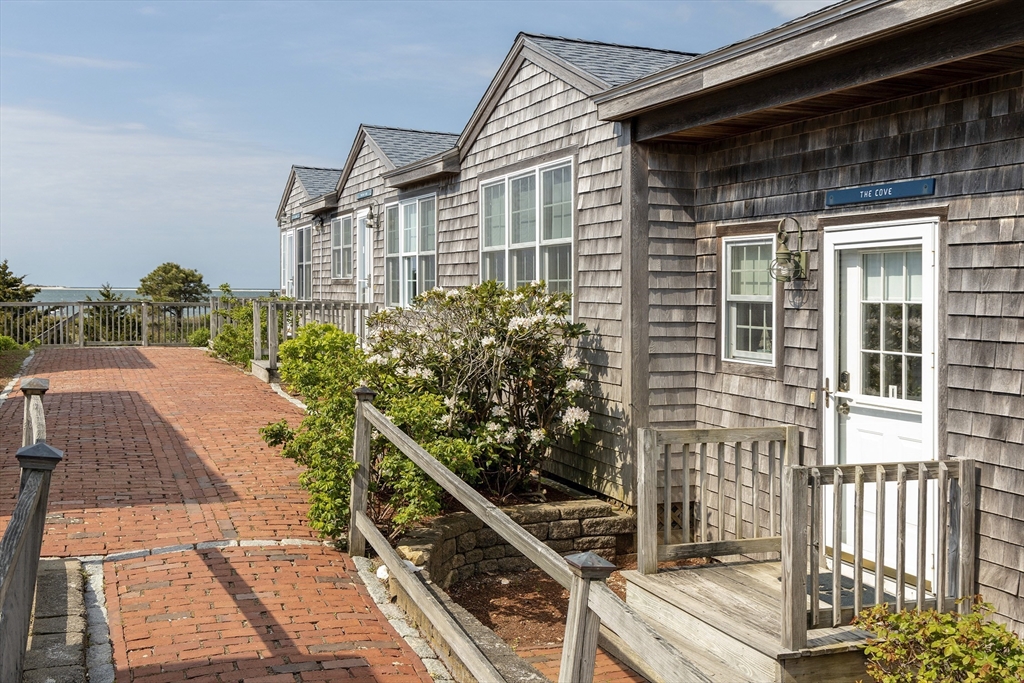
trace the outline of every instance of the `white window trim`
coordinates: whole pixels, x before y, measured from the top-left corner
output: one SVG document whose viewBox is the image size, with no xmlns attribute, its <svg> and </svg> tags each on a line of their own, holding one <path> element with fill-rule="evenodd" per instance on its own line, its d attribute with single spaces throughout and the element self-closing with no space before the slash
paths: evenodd
<svg viewBox="0 0 1024 683">
<path fill-rule="evenodd" d="M 384 229 L 384 289 L 385 307 L 408 307 L 413 302 L 409 296 L 405 265 L 406 258 L 415 258 L 417 277 L 417 295 L 426 290 L 422 282 L 422 274 L 419 263 L 422 257 L 434 257 L 434 287 L 437 281 L 438 226 L 438 202 L 436 193 L 429 193 L 407 198 L 385 204 L 382 210 Z M 432 199 L 434 208 L 434 248 L 430 250 L 422 250 L 421 219 L 421 203 Z M 416 248 L 412 250 L 405 250 L 405 206 L 416 205 L 416 219 L 415 232 Z M 389 209 L 397 207 L 398 221 L 398 253 L 388 253 L 387 217 Z M 398 259 L 399 289 L 398 304 L 393 304 L 390 299 L 390 283 L 387 264 L 390 259 Z"/>
<path fill-rule="evenodd" d="M 353 215 L 349 213 L 332 219 L 330 225 L 330 241 L 331 279 L 338 279 L 349 280 L 353 278 L 354 244 L 353 236 L 354 226 Z M 339 242 L 335 244 L 335 229 L 337 225 Z M 345 248 L 349 250 L 349 257 L 345 258 Z M 346 235 L 348 239 L 348 244 L 344 243 Z M 344 228 L 347 220 L 349 229 Z"/>
<path fill-rule="evenodd" d="M 774 279 L 770 277 L 771 291 L 769 298 L 744 296 L 730 297 L 731 279 L 731 247 L 741 244 L 762 244 L 766 242 L 770 245 L 772 256 L 777 251 L 776 237 L 772 232 L 752 235 L 741 235 L 722 238 L 722 257 L 721 328 L 721 358 L 724 362 L 745 364 L 762 367 L 775 367 L 777 362 L 779 333 L 777 322 L 777 315 L 778 298 Z M 730 304 L 735 302 L 771 303 L 771 320 L 772 324 L 771 345 L 771 358 L 763 357 L 747 357 L 731 355 L 730 348 L 735 336 L 733 331 L 734 321 L 730 313 Z"/>
<path fill-rule="evenodd" d="M 540 275 L 542 268 L 542 248 L 546 246 L 568 245 L 570 249 L 570 275 L 571 279 L 570 294 L 575 298 L 577 283 L 575 237 L 576 233 L 575 212 L 575 205 L 577 172 L 574 158 L 570 156 L 557 160 L 480 181 L 478 185 L 478 246 L 478 279 L 483 282 L 483 261 L 485 253 L 503 252 L 504 258 L 504 286 L 511 287 L 512 268 L 509 256 L 510 252 L 529 247 L 525 244 L 511 245 L 511 207 L 509 181 L 533 174 L 535 178 L 535 203 L 536 235 L 534 243 L 535 257 L 535 275 Z M 571 187 L 570 237 L 547 240 L 543 240 L 542 172 L 566 166 L 570 167 Z M 505 188 L 504 213 L 505 213 L 504 244 L 498 247 L 484 247 L 484 189 L 499 184 L 504 184 Z"/>
</svg>

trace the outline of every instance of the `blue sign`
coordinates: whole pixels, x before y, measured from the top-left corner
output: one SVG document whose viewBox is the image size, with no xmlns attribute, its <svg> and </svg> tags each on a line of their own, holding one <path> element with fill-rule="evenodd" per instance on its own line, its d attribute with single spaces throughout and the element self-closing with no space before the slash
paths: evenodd
<svg viewBox="0 0 1024 683">
<path fill-rule="evenodd" d="M 373 188 L 361 191 L 356 194 L 356 200 L 358 200 L 370 197 L 373 193 Z"/>
<path fill-rule="evenodd" d="M 900 182 L 857 188 L 829 191 L 826 196 L 826 206 L 833 206 L 857 203 L 882 201 L 895 199 L 935 195 L 935 178 Z"/>
</svg>

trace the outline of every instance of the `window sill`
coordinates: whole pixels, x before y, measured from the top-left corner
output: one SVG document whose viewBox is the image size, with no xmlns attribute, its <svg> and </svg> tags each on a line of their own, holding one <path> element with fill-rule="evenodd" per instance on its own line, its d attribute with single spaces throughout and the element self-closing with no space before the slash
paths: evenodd
<svg viewBox="0 0 1024 683">
<path fill-rule="evenodd" d="M 721 358 L 720 369 L 723 372 L 735 375 L 774 380 L 779 379 L 780 375 L 780 368 L 774 365 L 737 361 L 733 359 Z"/>
</svg>

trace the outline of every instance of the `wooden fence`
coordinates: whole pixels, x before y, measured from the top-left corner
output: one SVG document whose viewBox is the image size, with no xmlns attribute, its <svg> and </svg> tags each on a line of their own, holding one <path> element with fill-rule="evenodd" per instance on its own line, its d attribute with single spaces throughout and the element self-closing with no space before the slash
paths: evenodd
<svg viewBox="0 0 1024 683">
<path fill-rule="evenodd" d="M 807 629 L 847 624 L 865 607 L 886 602 L 899 611 L 905 608 L 955 610 L 958 600 L 975 593 L 975 492 L 976 480 L 975 461 L 968 459 L 946 461 L 785 467 L 783 475 L 782 583 L 782 645 L 793 650 L 807 646 Z M 821 567 L 831 568 L 830 582 L 822 586 Z M 822 595 L 831 607 L 821 608 Z M 960 601 L 960 609 L 970 609 L 966 601 Z"/>
<path fill-rule="evenodd" d="M 190 303 L 133 301 L 88 301 L 84 302 L 30 302 L 0 303 L 0 334 L 11 337 L 17 342 L 53 346 L 187 346 L 192 333 L 210 325 L 210 306 L 208 302 Z"/>
<path fill-rule="evenodd" d="M 267 359 L 269 370 L 277 370 L 279 345 L 281 341 L 294 337 L 300 328 L 312 322 L 334 325 L 343 331 L 353 334 L 360 340 L 365 338 L 367 321 L 376 309 L 375 304 L 362 304 L 334 301 L 294 301 L 260 300 L 253 303 L 253 357 L 258 360 Z"/>
<path fill-rule="evenodd" d="M 46 445 L 46 430 L 42 399 L 50 384 L 44 379 L 25 379 L 20 386 L 25 398 L 23 445 L 16 455 L 22 470 L 20 486 L 16 507 L 0 542 L 0 681 L 20 681 L 23 667 L 48 500 L 51 472 L 62 459 L 64 453 Z"/>
<path fill-rule="evenodd" d="M 593 679 L 597 642 L 603 624 L 632 655 L 662 680 L 680 683 L 709 680 L 693 663 L 660 635 L 608 587 L 603 579 L 613 567 L 590 552 L 564 558 L 532 535 L 431 456 L 373 406 L 374 392 L 362 386 L 357 392 L 353 458 L 357 466 L 351 487 L 350 555 L 364 555 L 368 542 L 388 567 L 392 575 L 410 595 L 437 631 L 443 635 L 455 654 L 477 680 L 490 682 L 504 680 L 454 619 L 431 594 L 416 575 L 409 571 L 366 513 L 369 482 L 371 432 L 374 428 L 480 520 L 570 592 L 570 602 L 560 668 L 559 682 L 588 683 Z"/>
<path fill-rule="evenodd" d="M 638 570 L 644 574 L 657 573 L 657 562 L 678 559 L 781 551 L 781 507 L 780 498 L 782 465 L 799 463 L 799 433 L 794 425 L 738 429 L 711 429 L 639 430 L 637 538 Z"/>
</svg>

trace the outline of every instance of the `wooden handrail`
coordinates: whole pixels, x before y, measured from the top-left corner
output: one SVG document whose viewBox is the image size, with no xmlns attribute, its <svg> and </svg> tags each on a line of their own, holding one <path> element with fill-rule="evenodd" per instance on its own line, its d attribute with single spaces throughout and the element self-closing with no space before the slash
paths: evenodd
<svg viewBox="0 0 1024 683">
<path fill-rule="evenodd" d="M 64 453 L 45 444 L 45 420 L 41 400 L 50 385 L 45 379 L 26 379 L 22 384 L 22 391 L 26 394 L 23 446 L 16 454 L 22 473 L 17 504 L 0 543 L 0 681 L 20 681 L 22 673 L 46 515 L 51 472 L 62 459 Z"/>
<path fill-rule="evenodd" d="M 559 554 L 541 542 L 434 458 L 372 405 L 373 391 L 361 388 L 357 390 L 356 421 L 353 457 L 357 466 L 351 489 L 352 519 L 357 520 L 365 514 L 370 456 L 370 426 L 374 427 L 414 463 L 480 520 L 565 588 L 573 588 L 574 573 Z M 602 580 L 592 580 L 588 586 L 586 603 L 597 619 L 589 628 L 578 629 L 579 641 L 575 643 L 564 642 L 563 647 L 588 648 L 592 641 L 596 647 L 595 629 L 602 624 L 612 631 L 635 653 L 641 653 L 649 667 L 665 681 L 706 683 L 710 681 L 698 668 L 625 603 Z M 350 523 L 349 552 L 354 555 L 365 550 L 366 530 L 357 522 Z M 571 675 L 564 670 L 558 680 L 570 681 Z M 574 666 L 582 659 L 577 655 L 569 660 Z M 574 669 L 576 677 L 585 669 Z M 588 683 L 577 678 L 572 683 Z"/>
</svg>

